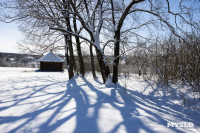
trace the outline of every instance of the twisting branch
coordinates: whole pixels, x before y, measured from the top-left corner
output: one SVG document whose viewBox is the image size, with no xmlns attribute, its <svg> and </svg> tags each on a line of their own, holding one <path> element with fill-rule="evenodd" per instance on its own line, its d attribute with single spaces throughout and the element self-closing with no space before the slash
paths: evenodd
<svg viewBox="0 0 200 133">
<path fill-rule="evenodd" d="M 102 49 L 103 49 L 103 53 L 105 49 L 108 44 L 112 42 L 115 42 L 115 40 L 108 40 L 104 45 Z"/>
<path fill-rule="evenodd" d="M 50 27 L 50 29 L 59 31 L 65 34 L 66 34 L 66 33 L 71 35 L 76 36 L 90 43 L 95 47 L 97 46 L 91 41 L 85 37 L 82 36 L 73 32 L 71 32 L 62 28 L 54 27 Z"/>
<path fill-rule="evenodd" d="M 181 38 L 181 37 L 176 31 L 174 27 L 168 22 L 166 21 L 168 20 L 165 20 L 158 14 L 148 10 L 142 9 L 134 9 L 135 10 L 131 10 L 129 13 L 129 14 L 135 12 L 140 11 L 138 12 L 143 12 L 151 14 L 157 17 L 158 17 L 161 22 L 165 23 L 175 36 L 176 36 L 180 38 Z"/>
</svg>

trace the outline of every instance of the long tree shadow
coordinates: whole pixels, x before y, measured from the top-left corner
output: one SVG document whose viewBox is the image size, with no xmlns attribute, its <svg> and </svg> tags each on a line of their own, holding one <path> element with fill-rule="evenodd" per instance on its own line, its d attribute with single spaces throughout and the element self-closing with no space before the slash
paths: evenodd
<svg viewBox="0 0 200 133">
<path fill-rule="evenodd" d="M 90 82 L 85 78 L 79 79 L 77 83 L 75 79 L 67 81 L 60 81 L 50 77 L 40 79 L 39 77 L 26 80 L 22 79 L 15 82 L 16 84 L 20 84 L 21 82 L 30 83 L 29 81 L 36 82 L 40 81 L 40 84 L 32 84 L 21 87 L 13 86 L 13 91 L 23 91 L 27 89 L 31 91 L 14 95 L 15 98 L 0 102 L 6 105 L 1 107 L 1 111 L 6 111 L 12 108 L 17 107 L 22 110 L 21 106 L 34 105 L 36 106 L 20 115 L 7 115 L 0 116 L 0 125 L 7 124 L 13 124 L 22 121 L 8 131 L 9 132 L 36 132 L 40 133 L 55 132 L 63 132 L 86 133 L 90 132 L 93 133 L 105 132 L 99 124 L 101 120 L 100 111 L 106 108 L 104 104 L 110 104 L 114 110 L 120 113 L 122 120 L 113 126 L 108 132 L 112 133 L 120 131 L 121 125 L 125 127 L 124 132 L 136 133 L 141 131 L 150 132 L 148 133 L 160 131 L 149 126 L 151 124 L 163 125 L 163 129 L 167 129 L 167 121 L 176 119 L 195 123 L 198 121 L 190 118 L 179 110 L 174 110 L 175 106 L 165 102 L 164 106 L 158 102 L 159 100 L 155 97 L 146 96 L 145 96 L 135 91 L 127 90 L 129 92 L 125 94 L 121 86 L 117 84 L 116 88 L 107 89 L 111 91 L 110 95 L 97 88 L 103 84 L 97 80 L 96 82 L 97 86 Z M 184 132 L 176 128 L 169 128 L 168 131 L 179 132 Z M 73 128 L 70 124 L 66 126 L 69 121 L 74 124 Z M 165 117 L 165 115 L 170 115 L 173 119 Z M 37 101 L 31 100 L 35 98 L 41 100 Z M 62 126 L 63 131 L 57 131 Z M 8 94 L 4 97 L 12 97 Z M 12 93 L 12 90 L 11 90 L 7 93 Z M 120 96 L 122 100 L 118 100 Z M 7 105 L 11 102 L 13 104 Z"/>
<path fill-rule="evenodd" d="M 32 78 L 32 81 L 43 81 L 39 85 L 35 85 L 31 86 L 31 85 L 19 88 L 13 88 L 13 90 L 22 91 L 25 89 L 28 89 L 32 91 L 26 93 L 22 93 L 20 98 L 4 101 L 5 105 L 10 102 L 14 103 L 8 106 L 1 107 L 1 111 L 6 111 L 11 108 L 16 107 L 24 106 L 34 104 L 42 103 L 42 105 L 38 106 L 19 116 L 10 115 L 6 116 L 0 116 L 0 125 L 7 124 L 12 124 L 19 121 L 24 121 L 19 124 L 13 128 L 7 131 L 11 133 L 18 132 L 35 132 L 42 133 L 53 132 L 57 130 L 61 126 L 70 120 L 70 119 L 74 118 L 77 120 L 73 123 L 76 125 L 74 129 L 69 129 L 70 127 L 66 128 L 66 132 L 82 133 L 83 132 L 91 132 L 98 133 L 99 131 L 97 122 L 98 116 L 98 111 L 100 107 L 100 103 L 90 104 L 89 100 L 88 95 L 80 86 L 88 86 L 85 84 L 78 85 L 75 79 L 67 81 L 67 83 L 58 81 L 55 79 L 48 79 Z M 66 84 L 65 91 L 61 90 L 56 92 L 48 92 L 51 87 L 58 84 Z M 47 99 L 42 99 L 43 96 L 47 96 L 49 95 L 53 95 Z M 95 108 L 94 113 L 87 111 L 91 108 Z M 20 80 L 20 79 L 14 83 L 21 83 L 21 81 L 26 82 L 24 79 Z M 34 98 L 41 99 L 40 101 L 30 101 Z M 34 124 L 34 123 L 38 126 L 31 127 L 30 125 Z M 42 117 L 40 116 L 45 114 L 49 114 Z M 40 119 L 45 119 L 43 120 L 40 122 Z M 59 116 L 60 115 L 63 117 L 59 118 Z M 48 100 L 52 98 L 54 100 Z M 9 96 L 8 94 L 4 96 Z M 37 125 L 36 123 L 41 123 Z M 20 96 L 20 94 L 16 95 Z M 75 105 L 69 105 L 73 104 Z M 74 99 L 74 103 L 73 102 Z"/>
<path fill-rule="evenodd" d="M 143 96 L 145 101 L 153 102 L 157 107 L 161 107 L 165 109 L 166 110 L 170 110 L 170 112 L 175 114 L 178 115 L 182 115 L 181 118 L 188 118 L 184 120 L 188 121 L 186 120 L 189 119 L 191 120 L 188 120 L 194 123 L 198 126 L 200 126 L 199 122 L 196 121 L 198 121 L 198 117 L 194 117 L 190 114 L 196 114 L 200 115 L 198 111 L 197 113 L 197 110 L 190 110 L 186 108 L 185 107 L 178 104 L 173 103 L 171 100 L 180 100 L 183 98 L 180 96 L 180 92 L 177 89 L 170 86 L 163 85 L 158 82 L 154 83 L 147 81 L 144 82 L 148 84 L 147 85 L 144 90 L 149 87 L 153 90 L 147 95 L 143 95 L 143 94 L 136 91 L 131 90 L 127 90 L 129 94 L 133 95 L 141 95 L 142 98 Z M 161 93 L 159 97 L 156 92 Z M 182 85 L 180 86 L 177 87 L 186 87 Z"/>
<path fill-rule="evenodd" d="M 122 104 L 121 102 L 116 99 L 116 89 L 112 89 L 111 92 L 111 96 L 107 95 L 101 91 L 100 91 L 94 87 L 91 83 L 84 78 L 83 79 L 88 86 L 93 91 L 97 94 L 97 104 L 100 105 L 107 103 L 111 104 L 111 105 L 119 111 L 120 111 L 121 115 L 123 119 L 123 121 L 118 124 L 110 131 L 109 132 L 113 133 L 117 131 L 121 125 L 124 125 L 126 128 L 126 132 L 131 132 L 129 133 L 136 132 L 134 133 L 139 132 L 139 129 L 142 128 L 147 132 L 153 132 L 153 131 L 142 123 L 139 119 L 132 117 L 132 113 L 135 109 L 135 104 L 132 102 L 128 101 L 127 97 L 126 99 L 124 94 L 124 97 L 123 95 L 125 102 L 123 107 L 117 105 L 118 102 L 118 104 Z M 94 110 L 98 111 L 98 108 Z M 136 124 L 138 125 L 134 126 L 132 126 Z"/>
<path fill-rule="evenodd" d="M 126 129 L 126 132 L 139 132 L 142 130 L 148 132 L 157 132 L 162 131 L 162 129 L 155 129 L 155 127 L 150 127 L 151 124 L 147 122 L 152 122 L 153 125 L 157 125 L 158 126 L 163 127 L 163 133 L 164 132 L 186 132 L 184 131 L 190 132 L 190 129 L 187 129 L 181 130 L 177 128 L 167 128 L 167 122 L 170 122 L 170 120 L 177 120 L 171 122 L 178 122 L 183 121 L 188 122 L 192 122 L 196 125 L 198 121 L 193 120 L 186 116 L 188 115 L 181 112 L 182 108 L 178 107 L 179 111 L 173 109 L 176 109 L 175 105 L 168 104 L 167 102 L 160 105 L 157 105 L 158 101 L 153 97 L 154 101 L 151 96 L 143 97 L 145 96 L 141 97 L 139 96 L 143 96 L 139 93 L 128 90 L 130 94 L 124 93 L 123 88 L 122 86 L 118 85 L 117 85 L 115 89 L 111 89 L 111 96 L 109 96 L 102 92 L 97 89 L 90 82 L 85 79 L 83 79 L 88 86 L 93 91 L 97 94 L 97 102 L 102 105 L 102 104 L 107 103 L 111 104 L 114 108 L 120 111 L 123 121 L 115 126 L 110 132 L 117 132 L 121 125 L 124 125 Z M 118 96 L 115 94 L 119 94 L 120 96 L 123 100 L 123 105 L 125 106 L 120 106 L 116 103 L 120 103 L 117 99 Z M 171 119 L 164 116 L 170 115 L 173 119 Z"/>
<path fill-rule="evenodd" d="M 86 84 L 78 85 L 77 83 L 74 79 L 67 83 L 67 89 L 73 91 L 70 94 L 71 97 L 74 98 L 76 106 L 76 126 L 74 130 L 74 133 L 89 133 L 87 132 L 97 133 L 99 132 L 97 122 L 98 112 L 94 113 L 95 114 L 90 115 L 88 111 L 89 109 L 90 108 L 94 106 L 92 105 L 91 105 L 89 100 L 88 95 L 80 86 L 84 86 Z M 99 105 L 95 105 L 97 109 L 98 107 L 99 109 Z"/>
<path fill-rule="evenodd" d="M 144 115 L 145 120 L 146 118 L 148 119 L 152 122 L 158 124 L 164 125 L 164 128 L 166 128 L 167 124 L 167 122 L 183 122 L 181 121 L 187 122 L 193 122 L 195 127 L 198 131 L 199 125 L 200 127 L 198 118 L 192 118 L 191 120 L 190 116 L 186 115 L 188 114 L 181 111 L 185 108 L 179 105 L 170 104 L 169 102 L 165 101 L 161 101 L 156 97 L 152 97 L 152 95 L 144 95 L 136 91 L 130 90 L 125 90 L 128 92 L 124 93 L 123 88 L 122 86 L 118 85 L 116 90 L 120 95 L 124 101 L 125 105 L 123 108 L 128 108 L 131 103 L 136 103 L 133 105 L 135 105 L 132 111 L 133 112 L 132 115 L 137 117 L 144 113 L 149 114 L 147 115 L 148 116 Z M 180 129 L 171 127 L 167 127 L 172 131 L 177 132 L 191 132 L 189 128 Z M 169 97 L 164 97 L 170 99 L 170 95 Z M 191 111 L 191 112 L 196 113 L 195 111 Z M 122 117 L 123 115 L 123 109 L 122 111 Z M 128 117 L 124 117 L 125 120 Z M 146 125 L 142 125 L 142 127 Z"/>
<path fill-rule="evenodd" d="M 12 124 L 21 120 L 23 120 L 23 122 L 14 128 L 13 128 L 7 132 L 16 132 L 20 130 L 20 131 L 25 132 L 33 132 L 33 129 L 27 126 L 33 124 L 34 122 L 37 123 L 36 119 L 41 115 L 45 113 L 53 110 L 53 113 L 46 117 L 50 117 L 42 124 L 37 126 L 37 132 L 41 132 L 41 133 L 54 131 L 54 130 L 68 120 L 75 116 L 75 112 L 74 112 L 67 116 L 61 119 L 60 119 L 55 123 L 50 125 L 49 123 L 60 113 L 61 109 L 65 107 L 69 102 L 72 98 L 69 93 L 70 93 L 70 88 L 69 91 L 59 91 L 50 93 L 48 92 L 49 88 L 53 86 L 54 85 L 66 83 L 64 82 L 56 81 L 55 79 L 51 79 L 49 78 L 45 80 L 43 77 L 43 79 L 35 78 L 34 82 L 35 81 L 41 81 L 43 82 L 36 86 L 35 85 L 26 87 L 24 88 L 14 88 L 13 90 L 17 89 L 18 91 L 26 89 L 32 90 L 31 92 L 27 93 L 22 93 L 21 98 L 16 99 L 14 100 L 6 101 L 5 103 L 13 102 L 14 103 L 8 106 L 2 107 L 1 106 L 1 111 L 9 109 L 13 107 L 15 107 L 15 108 L 19 106 L 20 110 L 20 106 L 27 105 L 42 103 L 41 106 L 37 106 L 37 108 L 34 108 L 23 114 L 19 116 L 0 116 L 0 125 L 7 124 Z M 34 98 L 38 98 L 38 99 L 42 98 L 40 101 L 36 101 L 36 103 L 30 100 Z M 43 98 L 43 96 L 51 96 L 46 99 L 43 99 Z M 49 99 L 53 99 L 53 98 L 56 100 L 53 100 L 49 101 Z M 21 81 L 19 78 L 19 83 L 21 83 Z M 55 99 L 55 97 L 59 97 L 57 98 Z M 44 85 L 41 84 L 44 83 Z M 47 104 L 42 104 L 45 103 Z"/>
</svg>

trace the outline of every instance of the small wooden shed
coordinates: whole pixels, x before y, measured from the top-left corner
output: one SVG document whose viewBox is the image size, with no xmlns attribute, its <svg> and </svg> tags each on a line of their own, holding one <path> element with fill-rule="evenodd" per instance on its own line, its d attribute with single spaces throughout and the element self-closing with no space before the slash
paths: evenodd
<svg viewBox="0 0 200 133">
<path fill-rule="evenodd" d="M 40 69 L 38 70 L 43 71 L 63 71 L 63 64 L 64 60 L 59 57 L 51 52 L 49 52 L 49 53 L 43 56 L 42 58 L 38 59 L 38 62 L 40 62 Z"/>
</svg>

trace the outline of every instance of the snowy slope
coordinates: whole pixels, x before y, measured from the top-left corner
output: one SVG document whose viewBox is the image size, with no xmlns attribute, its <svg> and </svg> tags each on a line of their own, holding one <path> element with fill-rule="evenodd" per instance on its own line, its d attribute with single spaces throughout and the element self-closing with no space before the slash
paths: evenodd
<svg viewBox="0 0 200 133">
<path fill-rule="evenodd" d="M 0 133 L 14 132 L 21 133 L 45 133 L 49 132 L 58 133 L 115 133 L 113 132 L 122 133 L 135 133 L 139 132 L 143 133 L 147 132 L 150 133 L 159 132 L 166 133 L 185 132 L 189 133 L 193 132 L 196 133 L 200 132 L 200 115 L 197 111 L 191 110 L 185 111 L 184 107 L 174 102 L 167 96 L 163 97 L 155 96 L 153 91 L 157 88 L 151 81 L 145 81 L 141 78 L 133 76 L 129 81 L 128 88 L 125 93 L 124 89 L 119 84 L 112 88 L 107 88 L 98 80 L 93 80 L 91 75 L 87 75 L 86 78 L 80 78 L 69 80 L 66 72 L 35 72 L 34 69 L 26 68 L 0 68 Z M 182 127 L 177 128 L 173 127 L 167 127 L 167 122 L 190 122 L 194 123 L 194 127 Z M 123 85 L 123 79 L 120 80 L 121 84 Z"/>
</svg>

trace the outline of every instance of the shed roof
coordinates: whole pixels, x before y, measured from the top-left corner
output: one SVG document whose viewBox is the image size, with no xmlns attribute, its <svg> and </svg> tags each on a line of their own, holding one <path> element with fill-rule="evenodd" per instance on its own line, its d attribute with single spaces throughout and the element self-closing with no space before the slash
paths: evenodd
<svg viewBox="0 0 200 133">
<path fill-rule="evenodd" d="M 64 60 L 59 57 L 51 52 L 49 52 L 49 53 L 43 56 L 43 57 L 37 60 L 40 62 L 64 62 Z"/>
</svg>

